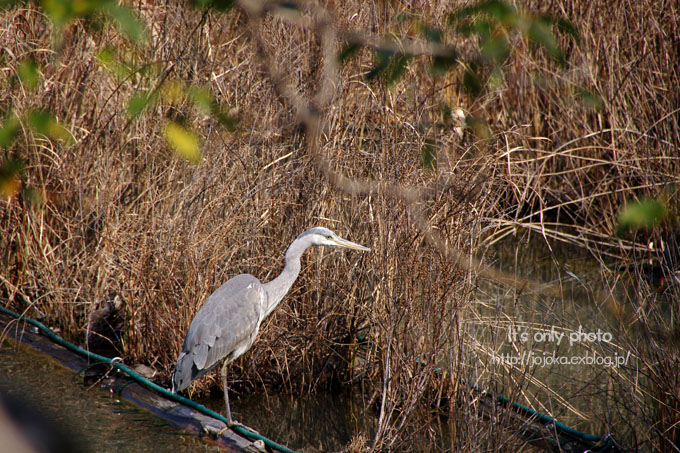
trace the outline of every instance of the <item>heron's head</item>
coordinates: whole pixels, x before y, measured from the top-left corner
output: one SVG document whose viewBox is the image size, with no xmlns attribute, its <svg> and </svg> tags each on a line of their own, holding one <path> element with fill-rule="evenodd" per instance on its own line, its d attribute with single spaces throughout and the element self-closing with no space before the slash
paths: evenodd
<svg viewBox="0 0 680 453">
<path fill-rule="evenodd" d="M 316 227 L 308 230 L 301 234 L 297 239 L 308 239 L 312 245 L 318 245 L 340 247 L 365 251 L 371 251 L 371 249 L 347 240 L 340 237 L 330 230 L 322 227 Z"/>
</svg>

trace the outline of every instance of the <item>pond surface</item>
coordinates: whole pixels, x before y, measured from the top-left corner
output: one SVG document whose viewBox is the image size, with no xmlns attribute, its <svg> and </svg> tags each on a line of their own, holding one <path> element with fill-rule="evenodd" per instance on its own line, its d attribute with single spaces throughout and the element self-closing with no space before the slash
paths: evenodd
<svg viewBox="0 0 680 453">
<path fill-rule="evenodd" d="M 522 382 L 521 396 L 515 393 L 514 400 L 558 420 L 568 426 L 589 434 L 601 435 L 611 432 L 626 436 L 628 430 L 626 417 L 614 410 L 629 384 L 628 376 L 635 376 L 637 360 L 630 350 L 630 336 L 620 328 L 621 323 L 603 297 L 611 287 L 616 298 L 624 309 L 630 309 L 627 299 L 635 296 L 634 292 L 625 295 L 631 288 L 619 279 L 617 285 L 610 285 L 605 275 L 616 276 L 600 265 L 586 249 L 553 241 L 550 249 L 537 234 L 530 242 L 508 242 L 494 248 L 495 262 L 493 266 L 518 277 L 549 284 L 559 292 L 559 297 L 549 297 L 541 292 L 503 288 L 493 282 L 480 282 L 475 309 L 482 321 L 472 328 L 483 347 L 479 347 L 481 362 L 495 361 L 498 379 L 496 390 L 509 396 L 518 382 Z"/>
<path fill-rule="evenodd" d="M 328 394 L 297 395 L 270 393 L 261 393 L 235 398 L 230 392 L 230 400 L 233 417 L 248 426 L 254 427 L 263 435 L 292 449 L 308 451 L 338 451 L 346 447 L 355 432 L 373 433 L 376 421 L 372 414 L 364 412 L 360 404 L 353 404 L 351 396 L 340 394 L 336 395 Z M 224 402 L 222 398 L 199 402 L 219 413 L 225 413 Z"/>
<path fill-rule="evenodd" d="M 189 435 L 184 435 L 162 420 L 128 403 L 117 400 L 111 394 L 101 390 L 99 386 L 86 387 L 80 377 L 47 356 L 40 354 L 25 346 L 20 347 L 11 341 L 5 340 L 0 347 L 0 392 L 11 396 L 36 412 L 53 421 L 68 438 L 70 442 L 86 452 L 160 452 L 216 452 L 220 450 Z"/>
</svg>

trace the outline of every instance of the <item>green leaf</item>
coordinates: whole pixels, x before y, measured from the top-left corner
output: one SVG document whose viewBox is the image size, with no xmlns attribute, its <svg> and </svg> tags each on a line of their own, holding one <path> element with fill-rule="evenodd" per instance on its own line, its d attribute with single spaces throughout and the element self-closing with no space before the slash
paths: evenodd
<svg viewBox="0 0 680 453">
<path fill-rule="evenodd" d="M 404 55 L 396 55 L 390 62 L 385 72 L 385 82 L 388 86 L 393 84 L 399 80 L 403 74 L 408 63 L 411 57 Z"/>
<path fill-rule="evenodd" d="M 199 164 L 202 158 L 200 150 L 200 141 L 197 135 L 176 122 L 168 121 L 165 126 L 165 134 L 168 142 L 175 153 L 184 158 L 193 164 Z"/>
<path fill-rule="evenodd" d="M 20 124 L 18 119 L 14 113 L 10 113 L 6 118 L 4 122 L 0 128 L 0 147 L 6 147 L 12 144 L 20 128 Z"/>
<path fill-rule="evenodd" d="M 503 73 L 500 67 L 495 67 L 491 72 L 488 78 L 487 83 L 488 88 L 492 91 L 498 89 L 502 87 L 504 83 Z"/>
<path fill-rule="evenodd" d="M 32 90 L 36 88 L 40 82 L 40 75 L 39 70 L 35 62 L 31 58 L 27 58 L 22 60 L 18 68 L 18 74 L 19 78 L 24 85 L 27 89 Z"/>
<path fill-rule="evenodd" d="M 473 27 L 474 31 L 482 40 L 487 39 L 491 35 L 492 27 L 488 21 L 484 20 L 478 20 L 473 23 Z"/>
<path fill-rule="evenodd" d="M 144 93 L 132 96 L 128 102 L 127 113 L 128 118 L 133 119 L 137 117 L 151 104 L 156 100 L 157 96 L 152 95 Z"/>
<path fill-rule="evenodd" d="M 476 32 L 474 25 L 470 23 L 465 23 L 467 24 L 457 24 L 454 28 L 454 32 L 462 36 L 463 37 L 468 37 L 472 35 Z"/>
<path fill-rule="evenodd" d="M 170 80 L 163 83 L 161 91 L 161 97 L 163 101 L 169 104 L 173 104 L 182 102 L 186 99 L 187 95 L 186 85 L 181 81 L 176 79 L 174 80 Z"/>
<path fill-rule="evenodd" d="M 42 191 L 40 191 L 33 187 L 28 186 L 24 186 L 22 192 L 22 197 L 26 205 L 31 208 L 39 208 L 45 205 L 45 201 Z"/>
<path fill-rule="evenodd" d="M 442 30 L 424 25 L 421 28 L 421 29 L 425 38 L 428 42 L 441 43 L 442 41 L 443 34 Z"/>
<path fill-rule="evenodd" d="M 20 1 L 22 0 L 0 0 L 0 11 L 1 11 L 12 8 L 13 7 L 22 2 Z"/>
<path fill-rule="evenodd" d="M 28 123 L 35 131 L 52 139 L 57 139 L 62 140 L 68 143 L 73 143 L 74 141 L 73 137 L 66 128 L 61 125 L 53 114 L 50 112 L 42 110 L 31 110 L 28 114 Z"/>
<path fill-rule="evenodd" d="M 505 24 L 512 24 L 517 19 L 518 15 L 517 11 L 515 7 L 505 2 L 494 0 L 482 2 L 475 5 L 462 8 L 455 12 L 449 15 L 447 19 L 449 24 L 456 24 L 470 20 L 475 16 L 479 15 L 496 20 Z"/>
<path fill-rule="evenodd" d="M 216 103 L 211 93 L 205 88 L 193 86 L 189 88 L 189 94 L 195 105 L 206 114 L 212 114 Z"/>
<path fill-rule="evenodd" d="M 421 154 L 422 162 L 424 168 L 431 171 L 436 169 L 437 165 L 437 161 L 436 156 L 437 152 L 436 145 L 433 141 L 427 139 L 421 150 Z"/>
<path fill-rule="evenodd" d="M 490 35 L 480 43 L 480 49 L 483 56 L 493 61 L 495 65 L 499 65 L 507 59 L 510 53 L 510 46 L 505 35 L 501 34 Z"/>
<path fill-rule="evenodd" d="M 107 12 L 109 16 L 113 18 L 120 28 L 130 40 L 136 43 L 143 43 L 147 41 L 146 29 L 144 24 L 134 15 L 130 9 L 119 5 L 115 2 L 108 2 L 108 1 L 103 4 L 103 9 Z"/>
<path fill-rule="evenodd" d="M 373 66 L 366 76 L 366 79 L 370 81 L 376 78 L 386 71 L 394 54 L 390 52 L 380 49 L 375 52 L 374 57 L 374 62 Z"/>
<path fill-rule="evenodd" d="M 145 28 L 143 24 L 134 14 L 129 8 L 119 5 L 117 0 L 36 0 L 59 31 L 70 22 L 76 19 L 81 18 L 96 19 L 96 12 L 103 12 L 118 25 L 119 28 L 134 42 L 140 43 L 146 40 Z"/>
<path fill-rule="evenodd" d="M 485 120 L 472 116 L 465 116 L 465 122 L 466 126 L 479 138 L 483 140 L 491 139 L 493 136 L 492 132 L 488 124 Z"/>
<path fill-rule="evenodd" d="M 110 47 L 106 46 L 99 49 L 96 55 L 99 64 L 107 68 L 117 64 L 118 60 L 118 56 L 116 50 Z"/>
<path fill-rule="evenodd" d="M 479 12 L 484 14 L 497 20 L 497 21 L 507 25 L 513 24 L 518 16 L 516 8 L 510 4 L 500 1 L 490 1 L 481 3 L 477 7 Z"/>
<path fill-rule="evenodd" d="M 232 8 L 234 4 L 234 0 L 192 0 L 192 4 L 195 8 L 202 9 L 214 9 L 220 11 L 225 11 Z"/>
<path fill-rule="evenodd" d="M 97 52 L 97 61 L 101 66 L 111 72 L 118 81 L 122 81 L 130 77 L 134 71 L 129 67 L 123 63 L 120 62 L 120 59 L 116 50 L 109 47 L 104 47 Z"/>
<path fill-rule="evenodd" d="M 570 36 L 575 39 L 577 43 L 580 43 L 582 40 L 577 28 L 570 22 L 566 19 L 547 14 L 538 16 L 540 20 L 551 25 L 555 26 L 559 32 L 564 33 Z"/>
<path fill-rule="evenodd" d="M 576 95 L 581 98 L 585 105 L 597 111 L 602 111 L 604 108 L 604 103 L 601 97 L 597 94 L 591 91 L 581 88 L 576 87 Z"/>
<path fill-rule="evenodd" d="M 337 57 L 339 63 L 342 64 L 352 56 L 359 51 L 361 47 L 356 43 L 346 43 L 342 48 Z"/>
<path fill-rule="evenodd" d="M 283 1 L 277 4 L 278 8 L 288 9 L 292 11 L 299 11 L 299 9 L 298 5 L 294 2 L 287 2 Z"/>
<path fill-rule="evenodd" d="M 73 0 L 43 0 L 39 2 L 44 11 L 57 28 L 63 28 L 65 24 L 72 20 L 76 17 L 75 11 L 73 9 Z"/>
<path fill-rule="evenodd" d="M 645 199 L 627 204 L 619 214 L 617 220 L 617 236 L 621 236 L 630 230 L 635 230 L 643 228 L 649 228 L 654 226 L 660 222 L 666 215 L 666 208 L 663 202 L 656 199 Z"/>
<path fill-rule="evenodd" d="M 459 9 L 451 14 L 447 17 L 447 23 L 450 25 L 464 26 L 466 24 L 470 22 L 473 16 L 477 14 L 477 6 L 468 6 Z"/>
<path fill-rule="evenodd" d="M 432 69 L 435 74 L 441 74 L 447 71 L 457 63 L 459 55 L 455 48 L 449 46 L 446 48 L 448 53 L 444 55 L 438 55 L 433 58 Z"/>
<path fill-rule="evenodd" d="M 218 120 L 219 123 L 223 126 L 229 131 L 233 132 L 237 130 L 238 120 L 234 116 L 230 115 L 224 111 L 220 107 L 220 109 L 213 112 L 214 117 Z"/>
<path fill-rule="evenodd" d="M 475 97 L 481 94 L 484 88 L 484 84 L 481 77 L 478 72 L 478 66 L 473 64 L 468 67 L 466 67 L 463 76 L 463 86 L 466 91 L 471 95 Z"/>
<path fill-rule="evenodd" d="M 48 135 L 50 128 L 50 126 L 54 120 L 53 116 L 50 112 L 38 110 L 34 110 L 29 112 L 28 117 L 28 121 L 31 127 L 37 132 L 44 135 Z"/>
<path fill-rule="evenodd" d="M 216 100 L 209 90 L 201 87 L 190 87 L 189 91 L 189 95 L 197 107 L 205 113 L 210 115 L 214 118 L 228 130 L 233 132 L 236 128 L 237 120 L 225 111 Z"/>
<path fill-rule="evenodd" d="M 24 163 L 19 160 L 10 158 L 5 160 L 0 167 L 0 198 L 8 200 L 17 194 L 21 185 L 20 175 L 24 168 Z"/>
<path fill-rule="evenodd" d="M 375 79 L 384 74 L 385 78 L 384 80 L 387 85 L 390 85 L 397 81 L 403 74 L 407 64 L 411 58 L 411 55 L 398 54 L 388 50 L 378 49 L 375 53 L 375 59 L 373 67 L 366 76 L 366 79 L 370 81 Z"/>
<path fill-rule="evenodd" d="M 561 65 L 566 67 L 566 61 L 559 47 L 556 37 L 551 31 L 550 24 L 542 20 L 533 20 L 530 25 L 527 34 L 530 41 L 545 49 L 551 57 Z"/>
</svg>

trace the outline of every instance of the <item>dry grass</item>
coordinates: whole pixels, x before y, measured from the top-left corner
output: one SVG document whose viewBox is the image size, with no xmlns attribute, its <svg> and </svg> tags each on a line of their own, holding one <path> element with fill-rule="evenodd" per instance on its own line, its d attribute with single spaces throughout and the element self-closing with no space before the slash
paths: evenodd
<svg viewBox="0 0 680 453">
<path fill-rule="evenodd" d="M 268 281 L 281 269 L 284 250 L 297 233 L 319 224 L 376 250 L 371 256 L 315 250 L 306 254 L 300 279 L 282 305 L 267 322 L 252 350 L 230 368 L 236 389 L 269 386 L 304 392 L 328 389 L 351 380 L 368 382 L 366 404 L 379 410 L 378 434 L 372 439 L 359 432 L 354 441 L 390 450 L 406 449 L 415 442 L 441 443 L 427 408 L 438 407 L 449 413 L 451 450 L 515 448 L 522 442 L 477 417 L 474 399 L 456 378 L 478 379 L 477 359 L 486 345 L 472 344 L 468 320 L 484 317 L 473 302 L 477 267 L 459 259 L 520 229 L 534 230 L 548 238 L 586 245 L 596 256 L 633 254 L 641 237 L 623 243 L 612 239 L 617 211 L 631 197 L 656 196 L 680 176 L 678 65 L 678 7 L 673 4 L 624 2 L 605 20 L 601 11 L 609 6 L 568 0 L 526 5 L 529 9 L 564 14 L 576 24 L 583 36 L 581 47 L 565 40 L 570 66 L 565 72 L 517 39 L 501 85 L 479 98 L 471 99 L 461 87 L 462 73 L 456 69 L 444 77 L 432 76 L 424 58 L 413 60 L 401 81 L 389 88 L 363 79 L 372 59 L 366 50 L 343 67 L 318 125 L 319 140 L 311 145 L 309 128 L 300 127 L 300 111 L 262 63 L 263 52 L 285 70 L 286 81 L 307 101 L 324 85 L 323 42 L 313 31 L 269 16 L 262 20 L 261 50 L 243 11 L 203 14 L 174 2 L 137 8 L 152 33 L 148 47 L 132 48 L 110 25 L 97 32 L 82 21 L 68 27 L 56 55 L 47 18 L 31 6 L 5 10 L 0 18 L 3 75 L 0 93 L 1 114 L 40 107 L 51 110 L 70 128 L 78 144 L 72 146 L 42 137 L 26 128 L 7 153 L 26 161 L 23 196 L 0 203 L 2 296 L 16 309 L 58 327 L 75 342 L 83 341 L 87 317 L 95 302 L 114 292 L 125 300 L 125 361 L 152 364 L 167 381 L 189 322 L 207 296 L 227 278 L 246 271 Z M 417 20 L 398 20 L 405 11 L 428 23 L 441 25 L 455 5 L 443 1 L 404 6 L 360 2 L 337 5 L 333 12 L 337 30 L 366 30 L 378 35 L 417 33 Z M 159 102 L 132 122 L 124 111 L 130 96 L 165 86 L 175 80 L 206 87 L 241 120 L 237 133 L 228 132 L 182 97 Z M 172 155 L 163 136 L 163 123 L 178 118 L 200 133 L 203 162 L 194 166 Z M 445 115 L 442 104 L 486 120 L 495 135 L 482 141 L 468 131 L 461 139 L 455 129 L 461 125 Z M 631 411 L 644 412 L 665 432 L 679 409 L 672 398 L 661 405 L 642 402 Z M 15 80 L 18 63 L 29 55 L 42 67 L 42 86 L 29 92 Z M 650 343 L 638 342 L 648 370 L 661 373 L 649 386 L 664 395 L 672 365 L 653 360 Z M 123 79 L 98 63 L 97 52 L 106 45 L 138 71 Z M 391 184 L 394 189 L 353 191 L 333 177 L 338 174 Z M 594 90 L 603 97 L 604 109 L 596 112 L 574 96 L 576 86 Z M 427 142 L 437 146 L 437 169 L 424 169 L 421 150 Z M 396 188 L 435 188 L 416 204 Z M 217 382 L 206 378 L 194 387 L 200 392 Z M 663 437 L 641 439 L 664 449 Z M 669 192 L 669 206 L 677 212 L 677 193 Z M 368 346 L 357 344 L 357 334 L 372 339 Z M 438 367 L 449 369 L 448 381 L 437 372 Z M 527 383 L 510 383 L 520 394 Z M 463 51 L 472 52 L 473 43 L 462 43 Z"/>
</svg>

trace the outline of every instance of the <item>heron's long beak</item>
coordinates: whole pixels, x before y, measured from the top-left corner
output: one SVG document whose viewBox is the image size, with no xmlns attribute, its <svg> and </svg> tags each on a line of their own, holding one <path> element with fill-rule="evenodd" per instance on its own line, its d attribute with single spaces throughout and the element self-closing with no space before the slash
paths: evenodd
<svg viewBox="0 0 680 453">
<path fill-rule="evenodd" d="M 335 244 L 340 247 L 348 248 L 358 250 L 367 251 L 371 251 L 371 249 L 358 244 L 347 240 L 340 237 L 335 237 L 334 240 Z"/>
</svg>

